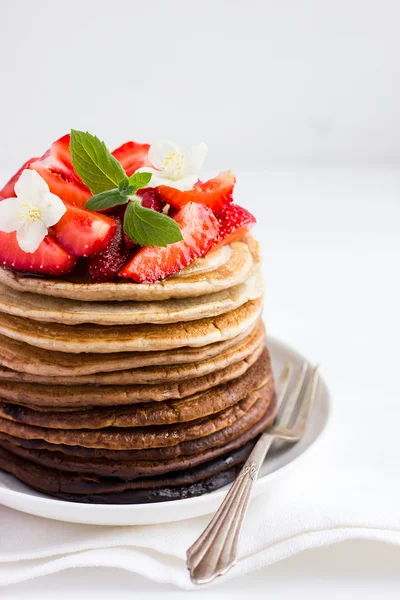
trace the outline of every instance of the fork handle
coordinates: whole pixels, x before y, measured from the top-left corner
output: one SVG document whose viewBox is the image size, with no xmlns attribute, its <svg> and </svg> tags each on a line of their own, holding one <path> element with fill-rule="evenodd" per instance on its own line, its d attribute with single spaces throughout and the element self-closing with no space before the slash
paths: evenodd
<svg viewBox="0 0 400 600">
<path fill-rule="evenodd" d="M 239 537 L 253 487 L 258 475 L 259 470 L 274 439 L 271 435 L 264 433 L 258 441 L 218 510 L 205 530 L 189 549 L 187 553 L 187 565 L 193 582 L 199 584 L 207 583 L 227 572 L 237 561 L 237 548 Z"/>
</svg>

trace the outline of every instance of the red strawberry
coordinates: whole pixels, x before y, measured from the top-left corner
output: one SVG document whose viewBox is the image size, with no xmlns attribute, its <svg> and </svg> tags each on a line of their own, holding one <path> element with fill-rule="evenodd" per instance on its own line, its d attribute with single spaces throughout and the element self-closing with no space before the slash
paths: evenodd
<svg viewBox="0 0 400 600">
<path fill-rule="evenodd" d="M 53 143 L 50 150 L 47 151 L 46 154 L 42 157 L 43 159 L 50 155 L 55 159 L 62 163 L 71 170 L 75 170 L 72 164 L 72 161 L 70 147 L 70 134 L 67 134 L 62 137 L 54 142 Z"/>
<path fill-rule="evenodd" d="M 116 219 L 117 227 L 113 238 L 109 246 L 103 253 L 96 256 L 90 260 L 88 268 L 91 281 L 95 283 L 109 281 L 113 281 L 124 264 L 128 257 L 129 252 L 124 243 L 123 235 L 125 235 L 122 228 L 123 218 L 117 215 Z"/>
<path fill-rule="evenodd" d="M 78 207 L 66 204 L 67 211 L 60 220 L 52 229 L 57 240 L 64 249 L 76 256 L 91 256 L 103 252 L 111 242 L 117 227 L 115 220 L 105 215 L 99 213 L 78 208 Z"/>
<path fill-rule="evenodd" d="M 29 168 L 31 163 L 40 159 L 36 158 L 32 158 L 24 163 L 21 168 L 17 171 L 7 183 L 0 191 L 0 195 L 4 198 L 14 197 L 15 195 L 14 188 L 15 184 L 18 180 L 23 170 Z"/>
<path fill-rule="evenodd" d="M 149 144 L 142 144 L 131 141 L 126 143 L 125 143 L 113 151 L 112 153 L 117 160 L 121 163 L 128 176 L 132 175 L 139 168 L 146 166 L 152 166 L 148 157 L 148 153 L 150 146 Z"/>
<path fill-rule="evenodd" d="M 17 271 L 43 274 L 60 275 L 70 272 L 76 263 L 76 259 L 70 255 L 49 235 L 44 238 L 39 247 L 34 253 L 25 253 L 19 246 L 16 237 L 16 232 L 6 233 L 0 231 L 0 264 Z"/>
<path fill-rule="evenodd" d="M 142 206 L 146 208 L 154 210 L 158 212 L 162 212 L 165 205 L 159 193 L 157 188 L 143 188 L 138 190 L 137 195 L 140 197 Z"/>
<path fill-rule="evenodd" d="M 197 258 L 206 254 L 218 234 L 218 222 L 212 211 L 207 207 L 192 202 L 183 207 L 175 216 L 175 220 L 180 226 L 184 240 L 165 247 L 145 247 L 139 250 L 126 266 L 119 273 L 120 277 L 130 278 L 139 283 L 151 283 L 167 277 L 181 270 Z"/>
<path fill-rule="evenodd" d="M 238 205 L 230 204 L 225 209 L 225 210 L 218 214 L 217 217 L 219 224 L 219 235 L 212 249 L 213 250 L 230 243 L 244 236 L 253 226 L 256 222 L 255 217 L 250 212 Z"/>
<path fill-rule="evenodd" d="M 232 200 L 233 189 L 236 181 L 234 174 L 230 171 L 220 172 L 219 175 L 203 183 L 199 182 L 194 185 L 193 189 L 186 191 L 181 191 L 168 186 L 161 186 L 157 188 L 162 200 L 166 203 L 176 208 L 180 208 L 190 202 L 194 202 L 203 204 L 209 207 L 216 213 L 221 212 Z"/>
</svg>

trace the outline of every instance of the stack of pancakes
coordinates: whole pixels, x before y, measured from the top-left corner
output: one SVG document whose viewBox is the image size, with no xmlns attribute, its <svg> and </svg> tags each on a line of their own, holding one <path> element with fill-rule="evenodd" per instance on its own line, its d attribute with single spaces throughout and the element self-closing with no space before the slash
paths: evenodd
<svg viewBox="0 0 400 600">
<path fill-rule="evenodd" d="M 37 490 L 68 500 L 101 503 L 141 503 L 185 498 L 211 491 L 232 481 L 254 445 L 256 438 L 275 417 L 276 405 L 269 355 L 265 345 L 265 333 L 261 318 L 263 289 L 257 243 L 249 237 L 211 253 L 169 279 L 155 284 L 113 283 L 94 284 L 26 276 L 0 268 L 0 467 Z"/>
</svg>

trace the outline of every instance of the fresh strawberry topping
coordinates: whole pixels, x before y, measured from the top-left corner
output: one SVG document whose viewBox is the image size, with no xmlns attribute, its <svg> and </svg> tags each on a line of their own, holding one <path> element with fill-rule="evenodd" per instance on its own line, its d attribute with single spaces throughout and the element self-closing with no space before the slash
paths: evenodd
<svg viewBox="0 0 400 600">
<path fill-rule="evenodd" d="M 5 185 L 0 191 L 0 197 L 5 198 L 14 197 L 15 195 L 14 188 L 16 183 L 25 169 L 30 168 L 31 163 L 40 159 L 36 158 L 32 158 L 24 163 L 22 166 Z"/>
<path fill-rule="evenodd" d="M 186 191 L 181 191 L 168 186 L 161 186 L 157 188 L 162 199 L 166 203 L 176 208 L 180 208 L 190 202 L 194 202 L 203 204 L 209 207 L 216 213 L 221 212 L 232 200 L 233 189 L 236 181 L 234 174 L 230 171 L 226 171 L 221 173 L 217 176 L 203 183 L 199 182 L 194 185 L 193 189 Z"/>
<path fill-rule="evenodd" d="M 230 243 L 244 236 L 253 226 L 256 222 L 255 217 L 247 210 L 235 204 L 229 204 L 225 209 L 225 210 L 218 214 L 217 217 L 219 224 L 219 235 L 212 249 L 213 250 Z"/>
<path fill-rule="evenodd" d="M 16 232 L 6 233 L 0 231 L 0 265 L 22 272 L 30 272 L 43 274 L 60 275 L 70 272 L 76 263 L 76 259 L 66 251 L 49 235 L 46 236 L 36 251 L 32 253 L 25 253 L 19 246 L 16 237 Z"/>
<path fill-rule="evenodd" d="M 52 144 L 51 148 L 40 158 L 29 163 L 29 168 L 36 170 L 48 184 L 50 191 L 58 196 L 64 201 L 82 208 L 92 195 L 88 187 L 82 181 L 73 169 L 69 145 L 71 136 L 67 134 Z"/>
<path fill-rule="evenodd" d="M 122 225 L 123 219 L 117 215 L 116 220 L 117 227 L 113 238 L 109 246 L 103 253 L 96 256 L 90 260 L 88 268 L 91 281 L 95 283 L 109 281 L 113 281 L 128 258 L 129 251 L 124 242 L 124 235 Z M 136 245 L 131 241 L 133 245 Z"/>
<path fill-rule="evenodd" d="M 137 196 L 140 196 L 142 206 L 146 208 L 154 210 L 161 213 L 165 205 L 159 193 L 157 188 L 142 188 L 137 191 Z"/>
<path fill-rule="evenodd" d="M 115 220 L 105 215 L 99 213 L 78 208 L 78 207 L 66 204 L 67 211 L 57 224 L 52 228 L 55 236 L 62 247 L 75 256 L 91 256 L 103 252 L 111 242 L 117 227 Z"/>
<path fill-rule="evenodd" d="M 218 222 L 212 211 L 205 206 L 195 203 L 189 203 L 176 214 L 175 218 L 181 229 L 183 240 L 165 247 L 147 247 L 140 249 L 126 266 L 118 273 L 122 277 L 132 279 L 139 283 L 151 283 L 167 277 L 181 270 L 198 258 L 207 253 L 218 234 Z"/>
<path fill-rule="evenodd" d="M 150 144 L 142 144 L 131 141 L 126 143 L 125 143 L 112 152 L 114 156 L 121 164 L 128 176 L 132 175 L 139 168 L 146 166 L 152 166 L 149 160 L 148 155 Z"/>
</svg>

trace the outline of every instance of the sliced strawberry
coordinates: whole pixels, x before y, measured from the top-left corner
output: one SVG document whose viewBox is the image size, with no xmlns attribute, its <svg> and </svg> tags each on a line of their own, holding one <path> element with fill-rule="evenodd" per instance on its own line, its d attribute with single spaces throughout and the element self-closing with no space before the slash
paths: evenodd
<svg viewBox="0 0 400 600">
<path fill-rule="evenodd" d="M 253 226 L 256 222 L 255 217 L 250 212 L 238 205 L 233 204 L 229 204 L 217 217 L 219 224 L 219 235 L 212 249 L 213 250 L 230 243 L 244 236 Z"/>
<path fill-rule="evenodd" d="M 148 157 L 148 153 L 150 146 L 149 144 L 142 144 L 132 141 L 125 143 L 113 151 L 112 153 L 117 160 L 121 163 L 128 176 L 132 175 L 139 168 L 146 166 L 152 166 Z"/>
<path fill-rule="evenodd" d="M 168 186 L 161 186 L 157 188 L 162 200 L 166 203 L 176 208 L 180 208 L 190 202 L 195 202 L 203 204 L 209 207 L 216 213 L 221 212 L 232 200 L 233 189 L 236 181 L 234 174 L 230 171 L 220 172 L 219 175 L 203 183 L 199 182 L 195 184 L 191 190 L 185 191 L 181 191 Z"/>
<path fill-rule="evenodd" d="M 196 203 L 189 203 L 176 214 L 175 219 L 180 226 L 184 240 L 165 247 L 143 247 L 118 274 L 122 277 L 130 278 L 139 283 L 151 283 L 167 277 L 181 270 L 198 258 L 206 254 L 217 236 L 219 231 L 218 222 L 212 211 L 208 208 Z"/>
<path fill-rule="evenodd" d="M 22 166 L 0 191 L 0 195 L 4 198 L 14 197 L 15 195 L 14 189 L 15 185 L 19 178 L 22 173 L 22 171 L 30 167 L 31 163 L 40 160 L 37 158 L 32 158 L 24 163 Z"/>
<path fill-rule="evenodd" d="M 67 134 L 62 137 L 54 142 L 53 143 L 50 150 L 41 158 L 45 158 L 50 155 L 55 159 L 59 161 L 65 165 L 69 169 L 73 171 L 74 169 L 72 163 L 71 153 L 70 148 L 70 134 Z"/>
<path fill-rule="evenodd" d="M 113 238 L 110 244 L 104 252 L 90 259 L 88 269 L 91 281 L 95 283 L 109 281 L 113 281 L 117 276 L 119 271 L 127 260 L 129 253 L 129 249 L 124 245 L 123 217 L 116 215 L 116 230 Z"/>
<path fill-rule="evenodd" d="M 75 206 L 66 204 L 67 211 L 57 224 L 52 229 L 55 236 L 62 247 L 75 256 L 92 256 L 100 253 L 104 251 L 110 243 L 115 233 L 117 226 L 114 219 L 96 212 L 81 209 Z"/>
<path fill-rule="evenodd" d="M 28 272 L 42 274 L 60 275 L 70 272 L 76 263 L 76 258 L 73 257 L 66 251 L 49 235 L 44 238 L 39 247 L 34 253 L 25 253 L 19 246 L 16 237 L 16 232 L 6 233 L 0 231 L 0 264 L 5 267 L 22 272 Z"/>
<path fill-rule="evenodd" d="M 140 197 L 142 206 L 146 208 L 154 210 L 158 212 L 162 212 L 165 205 L 157 189 L 158 188 L 143 188 L 138 190 L 137 195 Z"/>
</svg>

